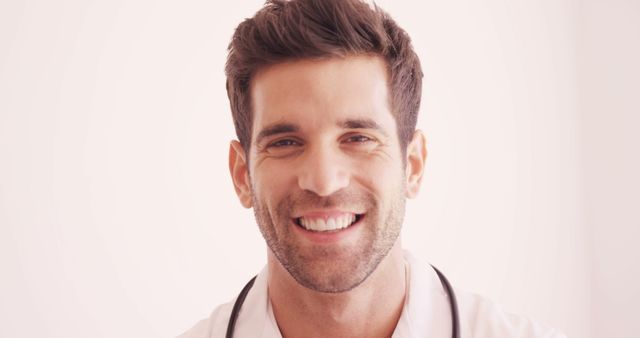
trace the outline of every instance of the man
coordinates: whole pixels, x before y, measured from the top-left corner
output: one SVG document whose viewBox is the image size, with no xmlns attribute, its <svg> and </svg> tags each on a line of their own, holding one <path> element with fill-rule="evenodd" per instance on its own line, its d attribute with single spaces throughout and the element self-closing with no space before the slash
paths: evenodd
<svg viewBox="0 0 640 338">
<path fill-rule="evenodd" d="M 238 140 L 230 146 L 229 166 L 236 192 L 243 206 L 253 208 L 258 225 L 268 247 L 268 265 L 234 301 L 217 308 L 209 318 L 200 322 L 181 337 L 453 337 L 563 337 L 560 333 L 542 327 L 522 318 L 505 314 L 489 302 L 470 295 L 454 293 L 445 278 L 434 268 L 417 262 L 409 253 L 402 250 L 399 236 L 403 221 L 405 200 L 418 194 L 427 152 L 424 135 L 415 129 L 421 94 L 422 70 L 407 34 L 384 12 L 358 0 L 271 0 L 254 17 L 239 24 L 231 41 L 226 69 L 228 92 Z"/>
</svg>

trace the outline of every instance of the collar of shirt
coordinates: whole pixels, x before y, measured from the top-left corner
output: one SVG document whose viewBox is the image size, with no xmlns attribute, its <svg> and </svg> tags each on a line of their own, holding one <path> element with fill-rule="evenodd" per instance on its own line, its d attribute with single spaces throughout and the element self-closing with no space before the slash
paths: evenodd
<svg viewBox="0 0 640 338">
<path fill-rule="evenodd" d="M 447 295 L 437 275 L 431 266 L 418 261 L 406 250 L 404 256 L 407 270 L 408 282 L 407 294 L 405 298 L 405 304 L 392 338 L 424 337 L 443 338 L 451 337 L 451 322 L 449 302 Z M 267 282 L 268 278 L 268 270 L 265 266 L 259 274 L 250 293 L 248 294 L 239 316 L 236 328 L 237 337 L 281 338 L 268 296 Z"/>
</svg>

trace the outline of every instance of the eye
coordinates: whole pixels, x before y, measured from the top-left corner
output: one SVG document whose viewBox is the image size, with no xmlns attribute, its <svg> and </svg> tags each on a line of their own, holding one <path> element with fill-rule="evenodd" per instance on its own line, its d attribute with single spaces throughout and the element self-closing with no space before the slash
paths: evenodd
<svg viewBox="0 0 640 338">
<path fill-rule="evenodd" d="M 358 135 L 352 135 L 348 136 L 345 140 L 345 142 L 349 143 L 353 143 L 358 144 L 371 142 L 376 141 L 372 138 L 364 135 L 356 134 Z"/>
<path fill-rule="evenodd" d="M 301 144 L 297 141 L 292 139 L 280 139 L 268 144 L 266 148 L 282 148 L 299 146 Z"/>
</svg>

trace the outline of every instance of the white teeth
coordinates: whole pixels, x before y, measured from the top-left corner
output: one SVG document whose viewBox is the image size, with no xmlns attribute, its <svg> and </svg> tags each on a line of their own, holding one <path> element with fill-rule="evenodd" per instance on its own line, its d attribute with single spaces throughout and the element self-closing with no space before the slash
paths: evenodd
<svg viewBox="0 0 640 338">
<path fill-rule="evenodd" d="M 339 227 L 336 227 L 336 223 L 335 219 L 331 218 L 326 221 L 325 230 L 333 229 L 337 229 Z"/>
<path fill-rule="evenodd" d="M 341 229 L 345 228 L 352 224 L 355 221 L 356 217 L 354 214 L 347 214 L 334 218 L 329 218 L 325 220 L 324 218 L 300 218 L 300 224 L 308 230 L 317 231 L 329 231 Z"/>
</svg>

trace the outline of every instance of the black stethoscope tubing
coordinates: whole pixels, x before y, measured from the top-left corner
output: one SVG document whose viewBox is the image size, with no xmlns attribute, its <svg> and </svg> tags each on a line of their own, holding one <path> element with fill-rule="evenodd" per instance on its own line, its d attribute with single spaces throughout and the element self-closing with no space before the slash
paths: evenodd
<svg viewBox="0 0 640 338">
<path fill-rule="evenodd" d="M 460 338 L 458 309 L 457 302 L 454 291 L 446 277 L 436 268 L 432 266 L 439 278 L 449 298 L 452 322 L 452 338 Z M 233 338 L 236 322 L 238 318 L 240 310 L 248 293 L 252 287 L 257 276 L 254 276 L 244 287 L 238 296 L 232 310 L 228 324 L 226 334 L 226 338 Z"/>
</svg>

